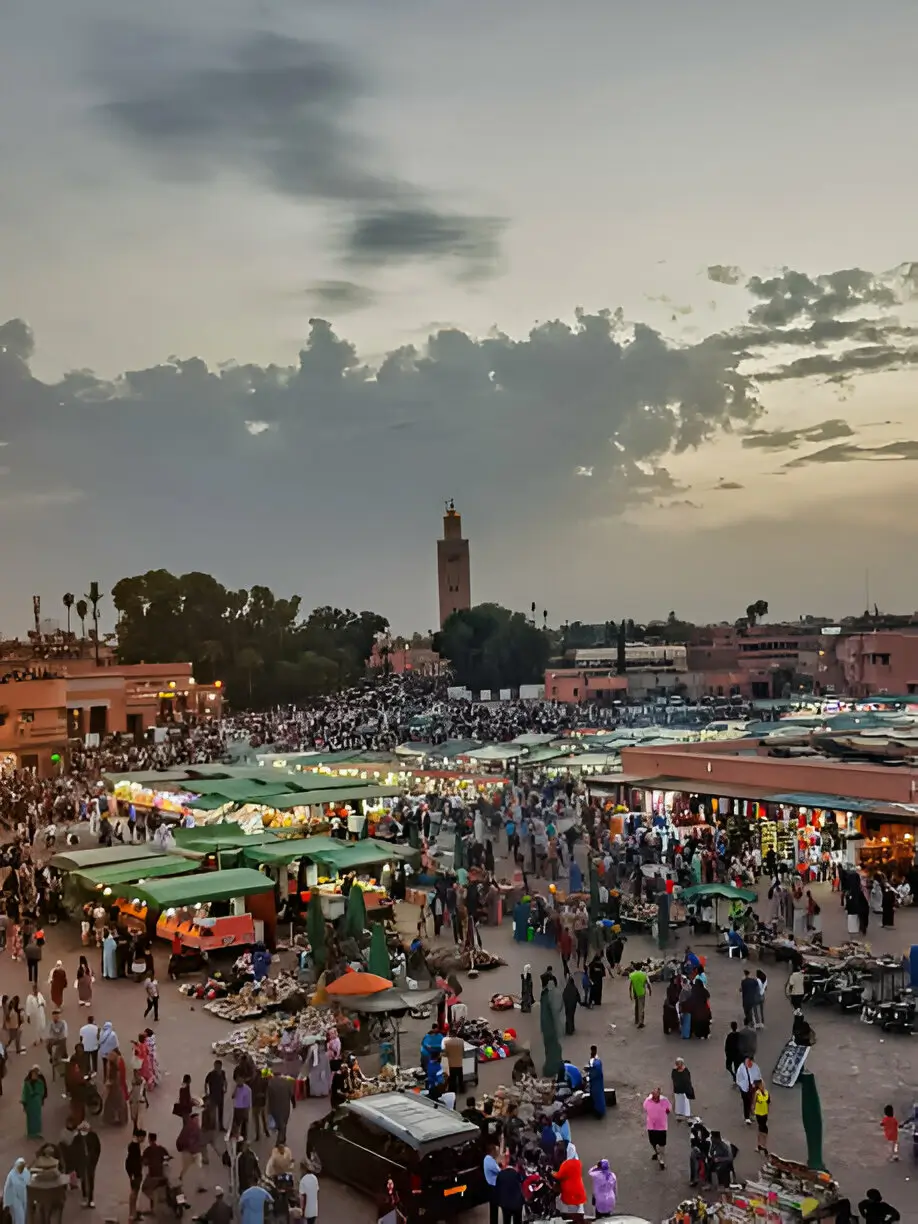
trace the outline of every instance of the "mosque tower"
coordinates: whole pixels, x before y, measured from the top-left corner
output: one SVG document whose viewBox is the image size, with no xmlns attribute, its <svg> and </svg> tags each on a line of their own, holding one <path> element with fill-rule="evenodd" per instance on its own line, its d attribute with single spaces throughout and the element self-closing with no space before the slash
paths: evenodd
<svg viewBox="0 0 918 1224">
<path fill-rule="evenodd" d="M 446 504 L 446 510 L 443 520 L 443 536 L 437 543 L 439 603 L 440 624 L 441 628 L 452 612 L 471 608 L 469 541 L 462 537 L 461 517 L 455 509 L 454 502 L 450 499 Z"/>
</svg>

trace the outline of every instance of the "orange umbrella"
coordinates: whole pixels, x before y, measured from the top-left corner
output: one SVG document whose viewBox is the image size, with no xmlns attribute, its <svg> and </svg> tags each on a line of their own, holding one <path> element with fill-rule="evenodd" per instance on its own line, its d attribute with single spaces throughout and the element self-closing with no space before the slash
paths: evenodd
<svg viewBox="0 0 918 1224">
<path fill-rule="evenodd" d="M 344 975 L 327 985 L 326 989 L 329 996 L 362 996 L 376 994 L 392 989 L 392 983 L 383 978 L 373 974 L 361 972 L 344 973 Z"/>
</svg>

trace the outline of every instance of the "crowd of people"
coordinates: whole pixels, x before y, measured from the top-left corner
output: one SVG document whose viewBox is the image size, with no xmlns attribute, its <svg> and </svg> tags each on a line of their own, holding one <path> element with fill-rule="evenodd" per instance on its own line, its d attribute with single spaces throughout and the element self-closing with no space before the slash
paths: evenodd
<svg viewBox="0 0 918 1224">
<path fill-rule="evenodd" d="M 171 734 L 159 743 L 139 746 L 112 740 L 74 753 L 67 772 L 45 780 L 14 770 L 0 778 L 0 819 L 10 831 L 0 855 L 0 950 L 27 969 L 21 993 L 0 998 L 3 1031 L 0 1088 L 16 1054 L 32 1055 L 18 1091 L 28 1138 L 45 1144 L 45 1109 L 56 1088 L 68 1098 L 64 1136 L 53 1146 L 62 1167 L 92 1206 L 101 1140 L 94 1120 L 126 1135 L 131 1218 L 174 1190 L 171 1161 L 180 1187 L 199 1188 L 198 1170 L 214 1160 L 227 1170 L 231 1193 L 218 1192 L 204 1216 L 212 1224 L 229 1224 L 234 1196 L 244 1224 L 256 1224 L 273 1192 L 262 1181 L 293 1185 L 307 1220 L 317 1216 L 318 1186 L 309 1167 L 300 1168 L 286 1137 L 295 1098 L 289 1074 L 263 1075 L 245 1055 L 228 1070 L 217 1060 L 206 1074 L 184 1074 L 172 1111 L 178 1125 L 172 1148 L 147 1128 L 147 1112 L 163 1084 L 154 1028 L 159 1015 L 158 985 L 149 942 L 125 932 L 115 913 L 98 903 L 83 918 L 82 952 L 74 962 L 44 962 L 45 930 L 60 914 L 61 881 L 42 853 L 79 824 L 93 842 L 111 842 L 115 814 L 99 781 L 101 772 L 157 769 L 226 758 L 243 746 L 292 750 L 368 748 L 384 750 L 410 737 L 436 743 L 449 739 L 508 740 L 525 732 L 554 733 L 572 725 L 573 715 L 549 704 L 509 702 L 485 706 L 447 700 L 440 680 L 419 677 L 368 684 L 305 708 L 238 715 Z M 648 1001 L 657 998 L 666 1035 L 699 1044 L 712 1038 L 713 1022 L 707 963 L 688 946 L 657 992 L 645 957 L 633 958 L 618 921 L 622 894 L 651 901 L 668 895 L 667 883 L 761 883 L 763 921 L 793 934 L 818 934 L 819 909 L 807 876 L 789 875 L 772 857 L 714 827 L 685 833 L 632 820 L 615 832 L 609 805 L 593 800 L 576 781 L 528 774 L 467 801 L 457 794 L 406 797 L 393 809 L 394 836 L 408 839 L 413 827 L 426 857 L 433 808 L 457 829 L 460 858 L 436 875 L 429 908 L 422 904 L 411 953 L 450 939 L 467 950 L 482 946 L 481 927 L 500 921 L 500 873 L 520 872 L 540 933 L 554 932 L 556 958 L 540 975 L 541 994 L 557 995 L 563 1042 L 573 1042 L 580 1009 L 606 1009 L 619 980 L 626 980 L 636 1030 L 646 1026 Z M 493 1217 L 515 1224 L 532 1202 L 581 1215 L 589 1202 L 600 1216 L 616 1210 L 620 1177 L 605 1159 L 585 1167 L 563 1107 L 565 1095 L 584 1087 L 596 1117 L 605 1113 L 604 1064 L 595 1045 L 584 1067 L 560 1056 L 557 1109 L 525 1128 L 512 1109 L 495 1117 L 492 1103 L 468 1101 L 462 1113 L 479 1124 L 490 1147 L 483 1166 Z M 670 1121 L 684 1124 L 689 1136 L 689 1184 L 726 1186 L 734 1176 L 738 1145 L 697 1117 L 696 1086 L 705 1082 L 691 1052 L 705 1047 L 685 1044 L 669 1070 L 668 1086 L 654 1085 L 641 1104 L 652 1162 L 665 1169 Z M 772 1100 L 756 1058 L 758 1035 L 766 1023 L 767 974 L 744 967 L 723 1056 L 743 1110 L 737 1125 L 755 1128 L 757 1152 L 768 1153 Z M 95 982 L 129 976 L 143 981 L 144 1025 L 124 1046 L 101 1008 Z M 843 905 L 862 922 L 863 903 L 887 919 L 887 887 L 835 867 Z M 429 1094 L 458 1108 L 460 1091 L 446 1042 L 424 1062 Z M 18 1161 L 8 1175 L 3 1197 L 14 1224 L 24 1224 L 29 1169 Z M 331 1102 L 345 1099 L 361 1071 L 339 1053 L 330 1069 Z M 599 922 L 585 902 L 562 905 L 558 888 L 581 893 L 588 860 L 598 879 Z M 867 1195 L 860 1213 L 870 1221 L 898 1219 L 892 1207 Z M 528 965 L 519 986 L 523 1013 L 538 1002 Z M 386 880 L 394 900 L 406 898 L 406 875 L 401 868 Z M 751 910 L 731 911 L 731 926 L 740 934 Z M 271 1154 L 262 1162 L 252 1145 L 268 1136 Z M 73 998 L 80 1023 L 67 1016 L 67 998 Z M 792 1033 L 806 1037 L 795 1017 Z"/>
</svg>

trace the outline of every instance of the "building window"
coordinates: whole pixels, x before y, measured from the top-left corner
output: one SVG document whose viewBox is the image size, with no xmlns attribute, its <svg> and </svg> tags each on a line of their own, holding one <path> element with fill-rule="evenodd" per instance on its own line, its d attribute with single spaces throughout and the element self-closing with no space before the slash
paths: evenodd
<svg viewBox="0 0 918 1224">
<path fill-rule="evenodd" d="M 29 724 L 34 723 L 35 717 L 34 711 L 28 710 L 22 710 L 19 714 L 19 722 L 22 724 Z"/>
<path fill-rule="evenodd" d="M 578 687 L 574 687 L 572 691 L 573 698 L 577 698 L 579 695 L 579 689 Z"/>
</svg>

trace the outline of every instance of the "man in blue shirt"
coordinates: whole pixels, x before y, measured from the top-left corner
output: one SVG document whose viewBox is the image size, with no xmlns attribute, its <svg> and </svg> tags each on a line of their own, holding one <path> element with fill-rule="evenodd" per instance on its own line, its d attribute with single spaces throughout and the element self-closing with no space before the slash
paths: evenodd
<svg viewBox="0 0 918 1224">
<path fill-rule="evenodd" d="M 239 1199 L 239 1207 L 241 1224 L 264 1224 L 265 1212 L 265 1206 L 273 1201 L 272 1196 L 262 1185 L 256 1184 L 245 1190 Z"/>
<path fill-rule="evenodd" d="M 483 1170 L 489 1193 L 490 1215 L 490 1224 L 498 1224 L 499 1206 L 497 1191 L 497 1179 L 501 1169 L 497 1159 L 498 1149 L 496 1145 L 489 1145 L 483 1161 Z"/>
</svg>

